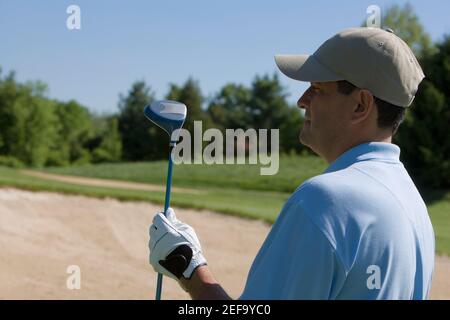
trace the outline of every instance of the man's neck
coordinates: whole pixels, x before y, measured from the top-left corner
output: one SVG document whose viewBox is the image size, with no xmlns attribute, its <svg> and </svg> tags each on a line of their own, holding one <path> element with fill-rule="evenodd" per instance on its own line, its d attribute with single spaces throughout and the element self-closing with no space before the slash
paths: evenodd
<svg viewBox="0 0 450 320">
<path fill-rule="evenodd" d="M 347 151 L 356 146 L 364 143 L 375 142 L 393 143 L 392 142 L 392 135 L 388 135 L 390 136 L 382 136 L 377 138 L 367 139 L 362 139 L 349 143 L 342 145 L 337 145 L 330 153 L 326 155 L 322 155 L 323 158 L 330 164 L 335 161 L 338 157 Z"/>
</svg>

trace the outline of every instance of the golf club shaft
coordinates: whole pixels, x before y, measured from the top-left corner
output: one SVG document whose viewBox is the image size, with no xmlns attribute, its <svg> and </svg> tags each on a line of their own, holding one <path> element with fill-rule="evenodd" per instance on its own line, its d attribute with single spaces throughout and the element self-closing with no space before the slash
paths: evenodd
<svg viewBox="0 0 450 320">
<path fill-rule="evenodd" d="M 168 172 L 167 176 L 166 189 L 165 200 L 164 211 L 164 215 L 166 215 L 170 202 L 170 196 L 172 177 L 172 168 L 173 164 L 172 159 L 172 151 L 174 146 L 171 144 L 169 155 Z M 162 274 L 158 273 L 157 283 L 156 294 L 156 300 L 161 300 L 162 282 L 163 278 Z"/>
</svg>

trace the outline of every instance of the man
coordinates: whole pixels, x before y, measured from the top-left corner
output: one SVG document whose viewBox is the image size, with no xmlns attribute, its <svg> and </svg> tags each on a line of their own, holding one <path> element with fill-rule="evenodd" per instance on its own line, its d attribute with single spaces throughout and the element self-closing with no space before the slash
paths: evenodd
<svg viewBox="0 0 450 320">
<path fill-rule="evenodd" d="M 310 82 L 310 86 L 298 101 L 298 107 L 305 109 L 305 120 L 299 140 L 331 164 L 324 173 L 303 183 L 288 200 L 253 263 L 241 299 L 428 299 L 434 265 L 434 235 L 425 204 L 399 158 L 400 148 L 390 142 L 412 101 L 424 75 L 410 48 L 390 30 L 371 28 L 355 28 L 342 31 L 328 40 L 312 56 L 276 56 L 275 60 L 281 71 L 290 78 Z M 150 230 L 150 261 L 155 270 L 178 280 L 194 299 L 230 299 L 223 288 L 215 281 L 208 268 L 196 235 L 192 228 L 177 220 L 172 209 L 165 218 L 161 213 L 156 215 Z"/>
</svg>

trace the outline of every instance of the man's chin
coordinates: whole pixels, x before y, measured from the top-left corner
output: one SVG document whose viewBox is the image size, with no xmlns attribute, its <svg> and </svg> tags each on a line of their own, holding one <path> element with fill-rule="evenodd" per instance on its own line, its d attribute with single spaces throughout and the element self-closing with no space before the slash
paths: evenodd
<svg viewBox="0 0 450 320">
<path fill-rule="evenodd" d="M 311 150 L 313 152 L 319 156 L 320 156 L 319 152 L 314 148 L 314 145 L 310 139 L 305 135 L 300 134 L 299 139 L 300 143 Z"/>
<path fill-rule="evenodd" d="M 299 142 L 305 146 L 310 147 L 309 140 L 303 130 L 300 133 L 299 138 Z"/>
</svg>

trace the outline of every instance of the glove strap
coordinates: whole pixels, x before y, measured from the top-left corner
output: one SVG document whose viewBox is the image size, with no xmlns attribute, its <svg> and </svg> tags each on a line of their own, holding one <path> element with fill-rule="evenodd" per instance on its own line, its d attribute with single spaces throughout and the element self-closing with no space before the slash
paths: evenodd
<svg viewBox="0 0 450 320">
<path fill-rule="evenodd" d="M 192 249 L 187 245 L 184 244 L 179 246 L 168 255 L 165 260 L 159 260 L 159 264 L 174 275 L 179 279 L 183 276 L 183 272 L 187 269 L 191 261 L 193 253 Z"/>
</svg>

